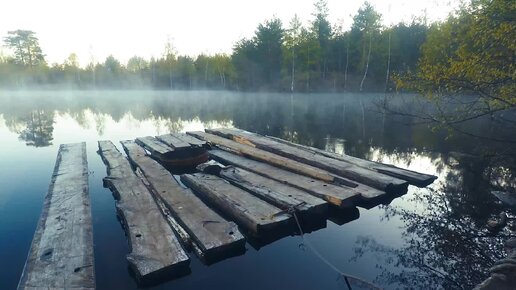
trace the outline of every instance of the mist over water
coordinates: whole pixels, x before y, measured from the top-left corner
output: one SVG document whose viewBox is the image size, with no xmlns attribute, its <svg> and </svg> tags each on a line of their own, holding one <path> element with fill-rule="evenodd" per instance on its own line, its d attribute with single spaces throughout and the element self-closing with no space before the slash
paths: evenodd
<svg viewBox="0 0 516 290">
<path fill-rule="evenodd" d="M 22 271 L 52 172 L 59 144 L 87 141 L 94 236 L 97 289 L 133 289 L 137 287 L 127 267 L 125 256 L 128 250 L 123 230 L 117 219 L 111 192 L 102 187 L 102 179 L 106 174 L 105 166 L 96 152 L 98 140 L 111 140 L 120 148 L 118 141 L 144 136 L 221 127 L 233 127 L 281 138 L 331 151 L 387 163 L 439 176 L 437 181 L 426 189 L 411 187 L 408 193 L 390 203 L 367 210 L 360 208 L 358 218 L 345 224 L 329 220 L 324 228 L 307 234 L 307 238 L 333 263 L 346 273 L 361 277 L 388 289 L 403 288 L 425 289 L 437 285 L 447 288 L 471 288 L 487 276 L 487 270 L 503 252 L 502 242 L 509 233 L 505 230 L 495 234 L 487 232 L 485 225 L 490 217 L 504 211 L 514 215 L 514 211 L 501 204 L 489 191 L 516 188 L 513 159 L 515 148 L 506 144 L 430 128 L 409 117 L 383 114 L 379 105 L 384 98 L 384 94 L 310 94 L 246 93 L 219 91 L 1 91 L 0 97 L 0 221 L 0 282 L 0 289 L 15 289 Z M 191 275 L 157 285 L 155 289 L 342 289 L 347 286 L 334 272 L 303 247 L 299 235 L 285 238 L 257 249 L 248 244 L 246 254 L 208 266 L 204 265 L 192 254 Z M 463 128 L 479 136 L 512 136 L 510 129 L 487 118 L 464 124 Z M 414 96 L 396 96 L 391 102 L 406 111 L 416 112 L 420 107 Z"/>
</svg>

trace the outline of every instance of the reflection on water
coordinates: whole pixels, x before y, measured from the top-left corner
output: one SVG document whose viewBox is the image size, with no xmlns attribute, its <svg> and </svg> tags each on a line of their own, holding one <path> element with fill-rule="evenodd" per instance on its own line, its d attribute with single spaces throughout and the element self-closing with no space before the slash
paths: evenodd
<svg viewBox="0 0 516 290">
<path fill-rule="evenodd" d="M 0 139 L 11 141 L 3 144 L 5 150 L 21 150 L 11 140 L 16 137 L 30 147 L 52 147 L 62 143 L 108 139 L 115 142 L 140 136 L 199 130 L 218 127 L 235 127 L 281 138 L 335 152 L 387 163 L 439 176 L 438 180 L 428 189 L 410 188 L 409 193 L 385 206 L 353 213 L 353 218 L 334 217 L 334 222 L 310 234 L 314 244 L 325 250 L 339 267 L 388 288 L 470 288 L 486 277 L 486 271 L 503 253 L 503 241 L 512 234 L 511 225 L 497 232 L 489 232 L 486 227 L 487 219 L 504 211 L 514 216 L 514 211 L 506 207 L 489 194 L 490 190 L 511 191 L 516 187 L 513 158 L 516 153 L 514 146 L 456 135 L 413 124 L 405 117 L 383 115 L 374 103 L 382 96 L 366 95 L 296 95 L 213 92 L 89 92 L 59 93 L 45 92 L 27 96 L 22 93 L 4 93 L 0 97 Z M 290 257 L 285 252 L 298 251 L 299 237 L 292 237 L 267 245 L 256 255 L 249 253 L 213 266 L 209 270 L 193 264 L 193 274 L 161 287 L 186 287 L 202 289 L 209 285 L 227 288 L 228 273 L 243 267 L 238 263 L 249 265 L 264 257 L 280 255 L 294 272 L 314 271 L 313 262 L 299 262 L 295 252 Z M 340 282 L 323 280 L 327 269 L 321 264 L 313 277 L 305 273 L 306 284 L 295 284 L 297 278 L 259 268 L 260 272 L 284 286 L 297 285 L 299 289 L 311 289 L 315 285 L 328 289 L 342 289 Z M 97 262 L 98 286 L 103 289 L 120 282 L 126 289 L 135 287 L 127 273 L 104 275 L 102 270 L 112 269 L 114 259 L 104 258 Z M 482 136 L 509 136 L 514 132 L 485 119 L 463 125 Z M 239 285 L 254 289 L 271 287 L 264 280 L 249 283 L 251 273 L 243 272 Z M 96 234 L 96 255 L 110 246 L 101 242 L 110 234 Z M 10 197 L 7 191 L 0 195 L 0 215 Z M 8 278 L 11 285 L 16 285 L 18 269 Z M 52 151 L 45 166 L 51 168 L 55 157 Z M 114 215 L 112 208 L 103 206 L 106 216 Z M 89 161 L 94 168 L 97 156 L 88 155 Z M 23 232 L 30 237 L 34 228 L 26 227 Z M 0 177 L 0 184 L 5 184 L 10 177 Z M 103 176 L 102 167 L 97 167 L 99 178 Z M 198 281 L 196 277 L 209 277 L 213 279 Z M 104 231 L 100 227 L 95 224 L 94 231 Z M 214 285 L 213 274 L 221 284 Z M 123 256 L 124 250 L 122 246 L 118 251 Z"/>
</svg>

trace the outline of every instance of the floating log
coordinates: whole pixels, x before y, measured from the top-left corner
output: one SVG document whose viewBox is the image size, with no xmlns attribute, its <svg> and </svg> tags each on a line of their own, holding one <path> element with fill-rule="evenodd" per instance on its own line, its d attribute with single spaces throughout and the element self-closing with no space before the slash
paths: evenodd
<svg viewBox="0 0 516 290">
<path fill-rule="evenodd" d="M 405 190 L 408 185 L 406 181 L 353 164 L 318 154 L 314 154 L 305 150 L 269 139 L 260 135 L 245 131 L 236 129 L 207 129 L 207 133 L 215 134 L 235 141 L 239 143 L 247 145 L 289 158 L 296 161 L 329 171 L 333 173 L 350 179 L 357 182 L 391 193 L 396 193 Z"/>
<path fill-rule="evenodd" d="M 355 157 L 347 155 L 341 155 L 312 147 L 306 146 L 275 137 L 267 136 L 269 138 L 275 141 L 299 148 L 306 151 L 314 154 L 318 154 L 353 164 L 376 171 L 378 172 L 405 180 L 411 184 L 420 187 L 424 187 L 432 183 L 438 177 L 433 175 L 425 174 L 410 170 L 397 167 L 393 165 L 385 164 Z"/>
<path fill-rule="evenodd" d="M 192 189 L 210 203 L 219 208 L 220 211 L 228 215 L 244 228 L 252 234 L 257 236 L 269 232 L 281 230 L 290 226 L 292 222 L 292 216 L 280 209 L 262 200 L 239 188 L 232 185 L 222 178 L 212 175 L 201 173 L 189 174 L 181 175 L 181 181 L 186 185 Z"/>
<path fill-rule="evenodd" d="M 201 168 L 208 172 L 213 171 L 213 167 L 217 171 L 217 175 L 228 181 L 232 184 L 247 191 L 256 196 L 284 210 L 294 210 L 299 213 L 301 217 L 306 218 L 317 216 L 322 217 L 327 215 L 328 207 L 328 203 L 325 201 L 299 189 L 286 185 L 283 183 L 270 179 L 249 171 L 233 166 L 225 167 L 221 165 L 206 163 L 198 166 L 197 168 Z"/>
<path fill-rule="evenodd" d="M 24 269 L 17 289 L 95 289 L 95 279 L 91 214 L 88 190 L 88 169 L 85 143 L 76 143 L 74 144 L 64 144 L 60 146 L 55 167 L 47 194 L 45 198 L 43 208 Z"/>
<path fill-rule="evenodd" d="M 312 178 L 297 174 L 257 161 L 244 158 L 244 157 L 220 150 L 209 150 L 210 157 L 222 163 L 237 166 L 296 188 L 303 190 L 332 204 L 338 207 L 350 207 L 361 203 L 361 200 L 367 200 L 376 199 L 386 194 L 382 191 L 360 184 L 355 187 L 351 187 L 329 183 Z"/>
<path fill-rule="evenodd" d="M 127 260 L 137 276 L 138 280 L 142 281 L 158 277 L 162 274 L 173 275 L 184 270 L 189 265 L 189 258 L 174 234 L 171 228 L 164 218 L 151 193 L 143 183 L 141 179 L 136 176 L 129 162 L 116 148 L 111 141 L 99 141 L 99 153 L 107 167 L 108 176 L 104 178 L 105 185 L 111 189 L 117 201 L 116 207 L 129 241 L 130 252 L 127 256 Z"/>
<path fill-rule="evenodd" d="M 190 189 L 183 188 L 175 181 L 173 176 L 163 167 L 159 163 L 147 156 L 145 150 L 132 141 L 121 141 L 122 145 L 128 156 L 130 161 L 141 170 L 157 198 L 162 200 L 172 215 L 189 235 L 200 249 L 204 258 L 209 259 L 213 257 L 229 256 L 231 252 L 241 250 L 245 245 L 245 241 L 236 224 L 232 222 L 228 222 L 202 202 L 198 197 L 194 195 Z"/>
</svg>

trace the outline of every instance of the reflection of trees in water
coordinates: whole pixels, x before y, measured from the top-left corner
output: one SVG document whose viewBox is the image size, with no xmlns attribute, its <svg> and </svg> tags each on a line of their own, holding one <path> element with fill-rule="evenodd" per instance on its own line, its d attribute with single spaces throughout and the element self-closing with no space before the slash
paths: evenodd
<svg viewBox="0 0 516 290">
<path fill-rule="evenodd" d="M 6 124 L 11 130 L 19 134 L 19 139 L 25 141 L 27 146 L 43 147 L 52 145 L 54 125 L 54 111 L 36 110 L 32 110 L 27 116 L 21 117 L 15 122 L 11 121 Z"/>
<path fill-rule="evenodd" d="M 487 160 L 459 160 L 453 164 L 445 160 L 448 167 L 447 173 L 443 180 L 432 188 L 418 190 L 410 199 L 411 206 L 421 204 L 424 210 L 405 207 L 401 204 L 396 206 L 385 206 L 385 218 L 399 217 L 405 224 L 403 235 L 404 245 L 400 247 L 392 247 L 385 245 L 371 237 L 360 237 L 357 241 L 354 260 L 368 254 L 376 256 L 381 273 L 377 278 L 377 283 L 390 285 L 407 289 L 471 289 L 487 277 L 487 271 L 495 261 L 503 257 L 503 242 L 513 234 L 509 226 L 497 233 L 490 232 L 486 226 L 487 220 L 504 209 L 490 193 L 492 186 L 492 180 L 497 180 L 499 184 L 503 184 L 502 190 L 509 190 L 514 184 L 516 170 L 500 170 L 500 164 L 495 164 Z"/>
</svg>

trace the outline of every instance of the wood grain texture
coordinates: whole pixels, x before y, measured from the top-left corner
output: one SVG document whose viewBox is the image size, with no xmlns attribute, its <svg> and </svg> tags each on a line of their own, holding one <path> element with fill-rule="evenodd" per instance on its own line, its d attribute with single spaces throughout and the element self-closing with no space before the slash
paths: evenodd
<svg viewBox="0 0 516 290">
<path fill-rule="evenodd" d="M 232 185 L 225 180 L 216 176 L 202 173 L 196 173 L 181 175 L 181 181 L 201 196 L 237 222 L 241 226 L 255 235 L 260 235 L 270 231 L 278 230 L 292 224 L 292 217 L 284 211 L 252 195 L 246 191 Z"/>
<path fill-rule="evenodd" d="M 132 164 L 138 167 L 144 175 L 156 197 L 162 200 L 172 215 L 189 235 L 199 248 L 204 257 L 220 256 L 227 252 L 232 251 L 245 246 L 245 241 L 236 224 L 228 221 L 223 218 L 205 204 L 189 189 L 181 187 L 167 170 L 157 162 L 148 156 L 143 148 L 139 146 L 133 141 L 121 141 L 122 144 Z"/>
<path fill-rule="evenodd" d="M 309 165 L 325 170 L 363 184 L 385 191 L 393 193 L 398 193 L 407 189 L 407 181 L 394 177 L 347 162 L 345 162 L 319 154 L 315 154 L 300 148 L 276 141 L 257 134 L 237 129 L 225 129 L 206 129 L 207 132 L 213 134 L 236 141 L 236 142 L 254 147 Z"/>
<path fill-rule="evenodd" d="M 185 133 L 172 133 L 173 136 L 186 142 L 193 146 L 201 147 L 205 147 L 207 145 L 205 141 L 195 138 Z"/>
<path fill-rule="evenodd" d="M 232 184 L 247 191 L 265 201 L 284 210 L 295 209 L 302 217 L 307 218 L 314 216 L 327 216 L 328 206 L 327 202 L 304 191 L 290 186 L 280 182 L 234 166 L 228 167 L 219 167 L 218 171 L 218 175 Z"/>
<path fill-rule="evenodd" d="M 95 289 L 95 280 L 92 225 L 89 194 L 88 193 L 88 169 L 85 143 L 76 143 L 74 144 L 64 144 L 60 146 L 57 159 L 51 181 L 44 203 L 42 211 L 25 266 L 17 289 Z"/>
<path fill-rule="evenodd" d="M 126 257 L 139 280 L 144 280 L 159 276 L 162 273 L 170 273 L 182 271 L 189 263 L 189 258 L 162 214 L 151 194 L 140 178 L 136 176 L 129 162 L 116 148 L 111 141 L 99 141 L 99 153 L 107 167 L 108 176 L 104 180 L 105 185 L 110 188 L 117 200 L 116 207 L 129 241 L 130 252 Z"/>
<path fill-rule="evenodd" d="M 293 173 L 273 166 L 269 164 L 248 159 L 238 155 L 222 150 L 210 150 L 209 153 L 211 158 L 225 164 L 233 165 L 250 171 L 296 188 L 303 190 L 332 204 L 338 207 L 347 207 L 359 205 L 361 201 L 375 199 L 384 196 L 386 192 L 360 184 L 354 187 L 329 183 L 305 176 Z"/>
<path fill-rule="evenodd" d="M 135 140 L 138 144 L 146 149 L 153 155 L 158 158 L 163 159 L 170 157 L 168 156 L 172 154 L 173 154 L 173 148 L 160 141 L 154 137 L 150 136 L 145 136 L 147 137 L 140 137 Z"/>
<path fill-rule="evenodd" d="M 397 167 L 393 165 L 385 164 L 355 157 L 348 155 L 341 155 L 316 148 L 295 143 L 275 137 L 267 136 L 269 138 L 275 141 L 299 148 L 314 154 L 320 154 L 327 157 L 347 162 L 385 174 L 405 180 L 411 184 L 420 187 L 424 187 L 432 183 L 437 177 L 437 176 L 421 173 L 414 171 Z"/>
<path fill-rule="evenodd" d="M 166 134 L 162 135 L 156 136 L 157 139 L 169 146 L 175 150 L 182 150 L 190 148 L 191 146 L 189 143 L 171 134 Z"/>
</svg>

